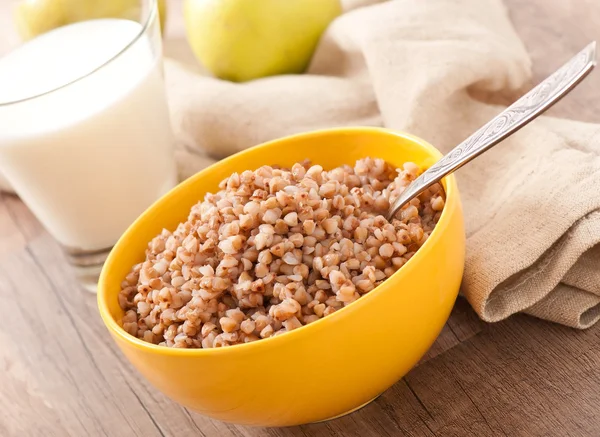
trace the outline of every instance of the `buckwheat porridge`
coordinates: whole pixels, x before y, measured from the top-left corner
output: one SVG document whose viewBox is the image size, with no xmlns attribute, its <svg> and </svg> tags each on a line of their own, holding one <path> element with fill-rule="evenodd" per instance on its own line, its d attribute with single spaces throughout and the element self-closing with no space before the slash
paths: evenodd
<svg viewBox="0 0 600 437">
<path fill-rule="evenodd" d="M 405 163 L 401 169 L 396 169 L 380 159 L 363 158 L 352 167 L 346 165 L 327 171 L 320 166 L 301 163 L 294 164 L 291 169 L 264 166 L 256 170 L 233 174 L 222 182 L 216 194 L 209 194 L 191 209 L 188 219 L 173 232 L 164 230 L 149 243 L 144 263 L 136 264 L 123 282 L 119 302 L 124 311 L 123 328 L 130 334 L 151 343 L 178 348 L 211 348 L 249 342 L 278 335 L 311 323 L 334 312 L 355 301 L 384 281 L 409 260 L 426 240 L 440 217 L 446 198 L 441 185 L 435 184 L 402 209 L 391 223 L 384 217 L 390 204 L 421 171 L 414 163 Z"/>
</svg>

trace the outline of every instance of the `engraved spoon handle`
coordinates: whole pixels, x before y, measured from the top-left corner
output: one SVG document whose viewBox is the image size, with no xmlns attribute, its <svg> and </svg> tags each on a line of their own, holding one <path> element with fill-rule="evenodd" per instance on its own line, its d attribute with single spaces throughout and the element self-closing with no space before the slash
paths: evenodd
<svg viewBox="0 0 600 437">
<path fill-rule="evenodd" d="M 596 42 L 592 42 L 563 66 L 505 110 L 474 133 L 414 180 L 398 198 L 389 209 L 388 218 L 392 218 L 400 208 L 427 188 L 466 164 L 527 124 L 546 110 L 568 93 L 588 75 L 596 64 L 595 56 Z"/>
</svg>

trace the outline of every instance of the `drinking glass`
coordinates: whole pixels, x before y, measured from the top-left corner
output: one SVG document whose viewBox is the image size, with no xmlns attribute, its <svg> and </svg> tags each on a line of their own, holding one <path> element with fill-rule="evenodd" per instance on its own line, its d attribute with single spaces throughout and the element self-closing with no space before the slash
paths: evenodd
<svg viewBox="0 0 600 437">
<path fill-rule="evenodd" d="M 171 132 L 162 73 L 162 44 L 156 0 L 114 0 L 110 3 L 126 5 L 117 12 L 108 9 L 89 21 L 89 9 L 80 17 L 71 17 L 72 24 L 63 25 L 19 44 L 0 59 L 0 172 L 48 231 L 62 246 L 82 285 L 89 290 L 95 290 L 100 269 L 112 246 L 131 223 L 152 203 L 177 183 Z M 100 5 L 100 0 L 90 1 Z"/>
</svg>

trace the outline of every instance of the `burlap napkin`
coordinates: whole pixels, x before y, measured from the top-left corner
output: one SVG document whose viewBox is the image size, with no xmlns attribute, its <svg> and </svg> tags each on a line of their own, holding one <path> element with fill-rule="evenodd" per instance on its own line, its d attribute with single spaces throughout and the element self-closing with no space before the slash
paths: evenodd
<svg viewBox="0 0 600 437">
<path fill-rule="evenodd" d="M 275 137 L 319 128 L 350 125 L 373 125 L 408 131 L 431 142 L 445 153 L 502 109 L 487 102 L 512 101 L 530 85 L 530 60 L 500 0 L 397 0 L 386 2 L 355 0 L 345 4 L 347 12 L 332 23 L 321 42 L 306 75 L 272 77 L 238 85 L 204 76 L 196 62 L 178 42 L 167 39 L 165 70 L 173 124 L 178 141 L 177 152 L 182 179 L 220 158 Z M 482 319 L 493 322 L 522 311 L 544 319 L 579 328 L 590 327 L 600 316 L 600 126 L 543 117 L 457 173 L 467 225 L 467 257 L 462 292 Z"/>
</svg>

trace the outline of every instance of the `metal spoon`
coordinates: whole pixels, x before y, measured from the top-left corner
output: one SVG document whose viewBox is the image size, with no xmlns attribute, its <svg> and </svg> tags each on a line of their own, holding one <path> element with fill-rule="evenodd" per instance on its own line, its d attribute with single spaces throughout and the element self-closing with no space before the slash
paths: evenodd
<svg viewBox="0 0 600 437">
<path fill-rule="evenodd" d="M 388 213 L 388 219 L 392 218 L 399 210 L 403 206 L 423 191 L 446 176 L 469 162 L 521 128 L 537 117 L 568 93 L 586 77 L 596 65 L 595 55 L 596 49 L 595 40 L 559 69 L 501 113 L 482 127 L 424 172 L 408 186 L 391 206 Z"/>
</svg>

